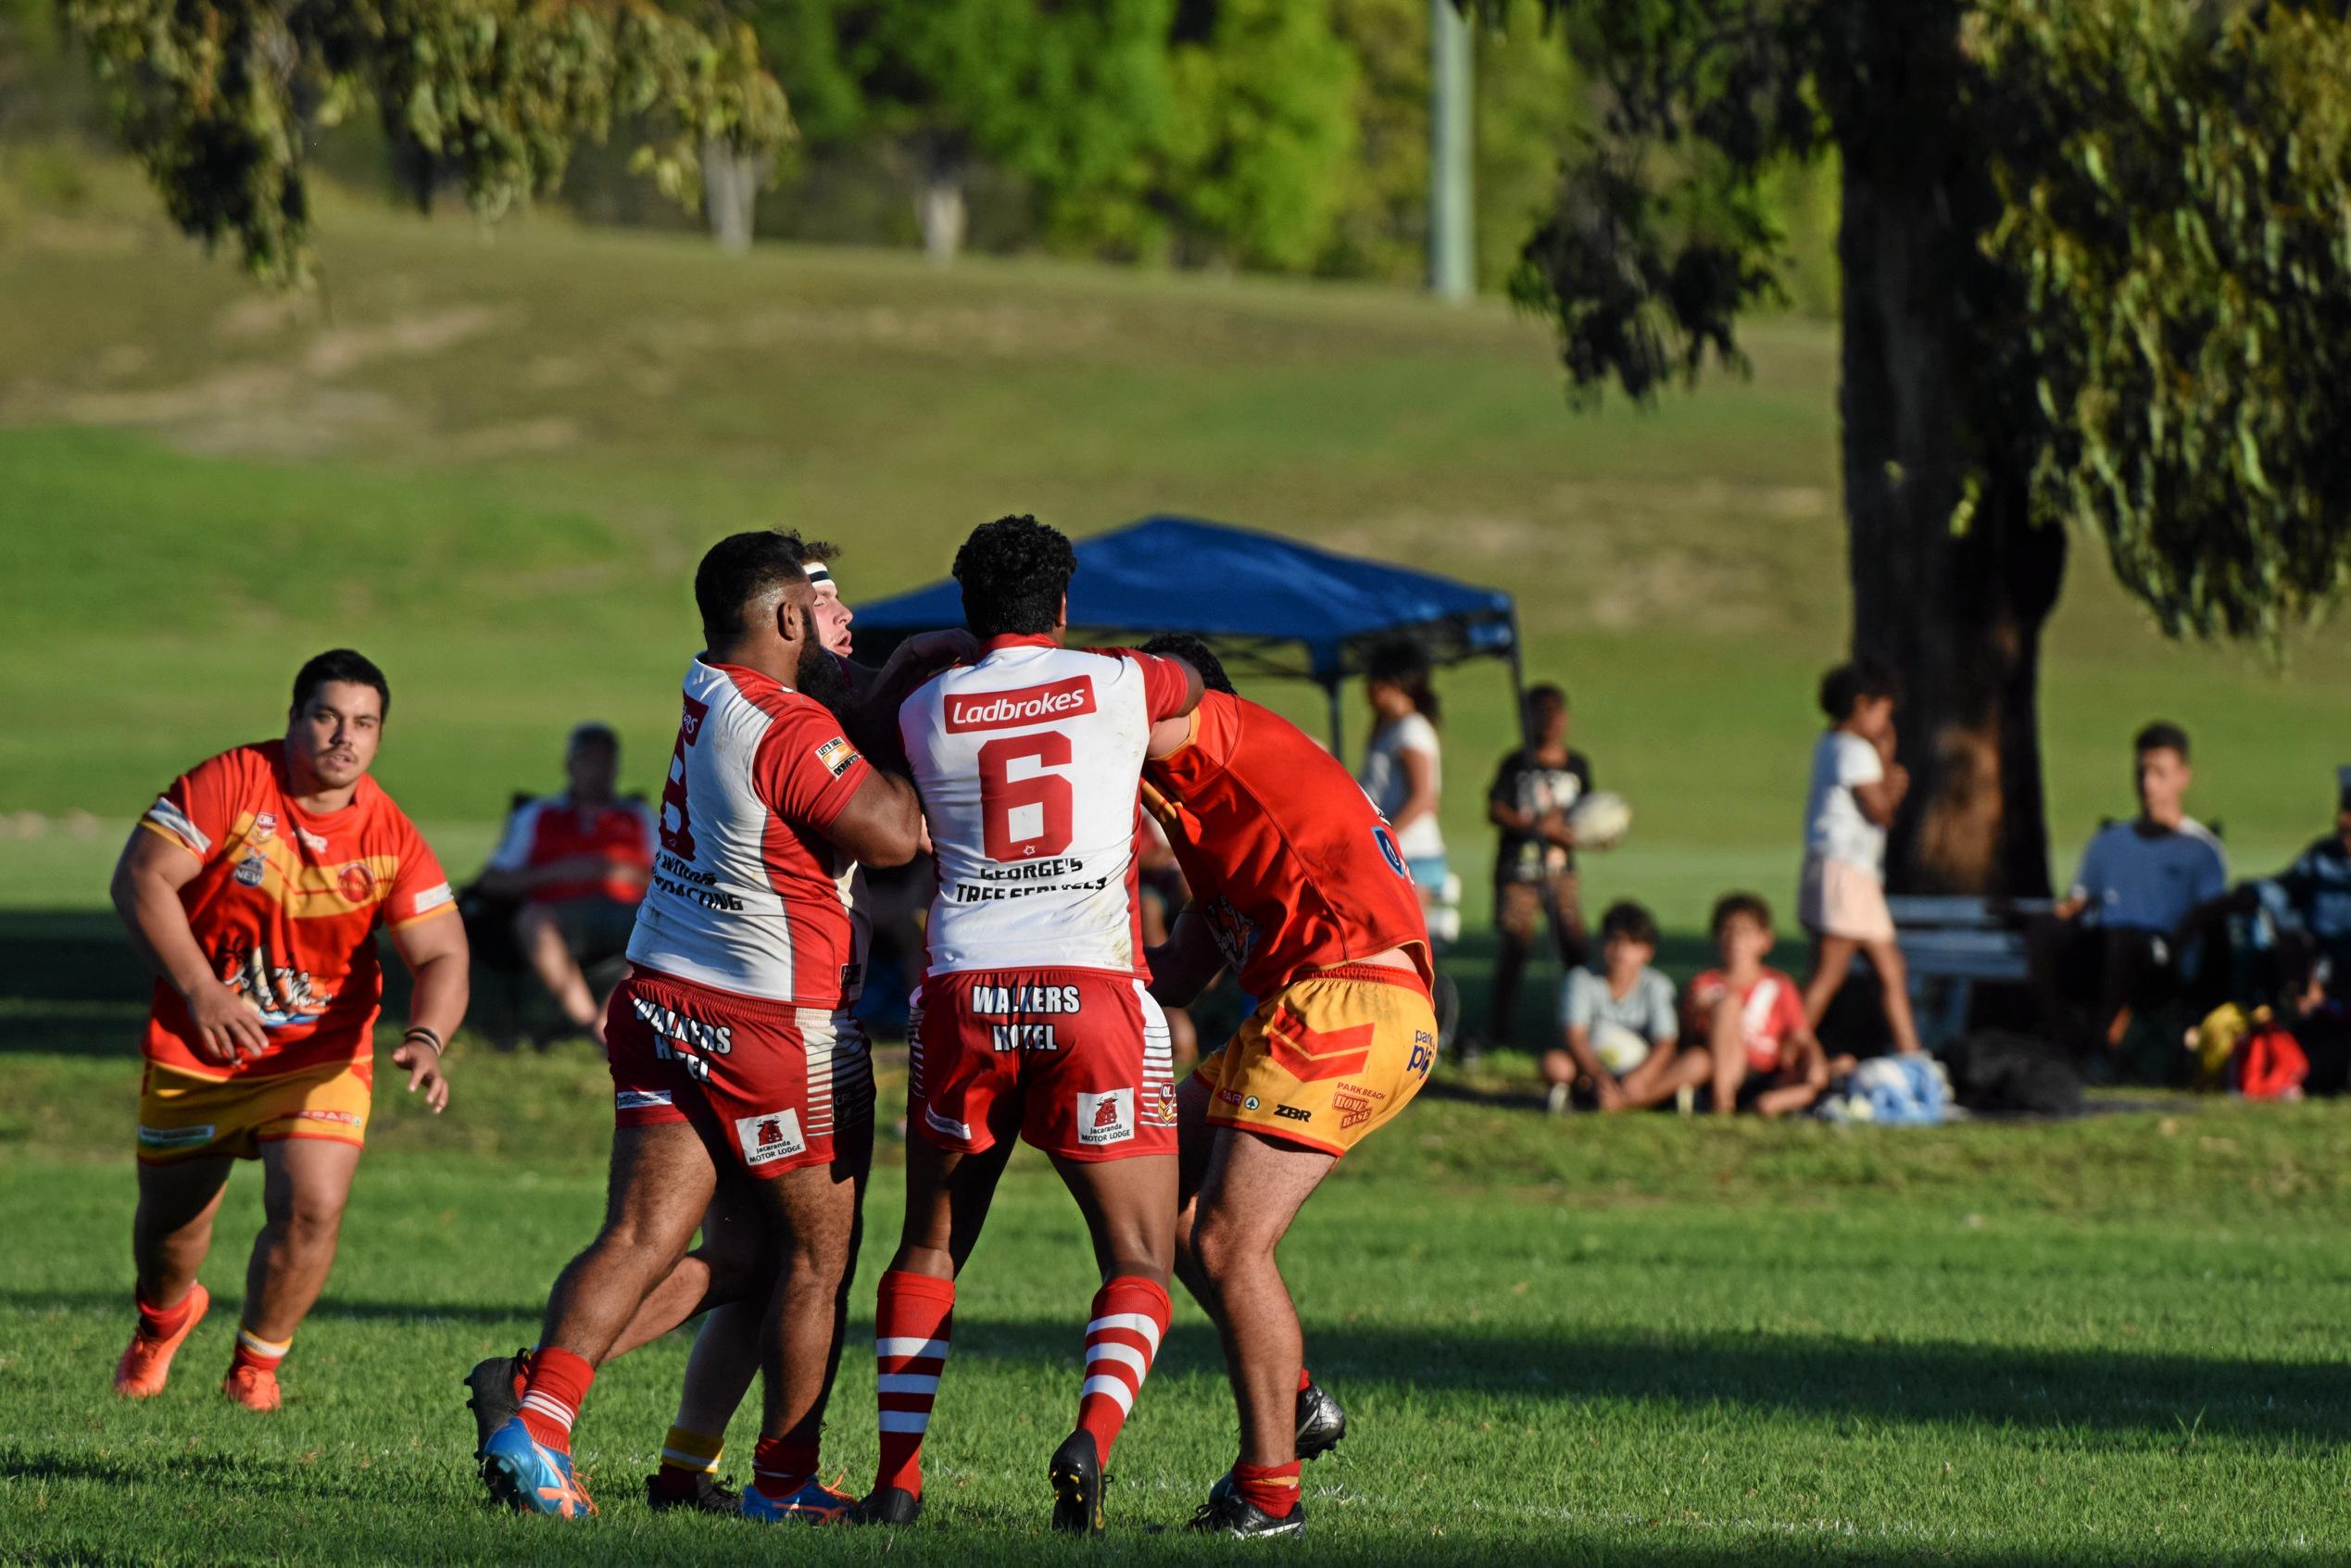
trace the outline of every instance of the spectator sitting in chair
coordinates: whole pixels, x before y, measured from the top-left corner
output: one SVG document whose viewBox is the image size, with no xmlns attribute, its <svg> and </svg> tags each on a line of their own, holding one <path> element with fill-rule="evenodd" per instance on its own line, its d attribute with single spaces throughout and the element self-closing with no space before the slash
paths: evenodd
<svg viewBox="0 0 2351 1568">
<path fill-rule="evenodd" d="M 2182 799 L 2193 780 L 2188 736 L 2176 723 L 2155 722 L 2143 729 L 2133 741 L 2140 815 L 2102 828 L 2086 847 L 2070 892 L 2030 935 L 2029 951 L 2035 994 L 2054 1036 L 2104 1056 L 2119 1052 L 2135 1010 L 2170 999 L 2183 989 L 2179 957 L 2217 909 L 2226 909 L 2226 861 L 2216 835 L 2184 813 Z M 2088 1015 L 2072 1003 L 2076 997 L 2091 1001 Z"/>
<path fill-rule="evenodd" d="M 522 900 L 516 921 L 517 941 L 526 960 L 572 1023 L 603 1041 L 603 1002 L 589 987 L 585 970 L 625 951 L 650 873 L 656 834 L 651 814 L 643 803 L 616 797 L 620 741 L 610 726 L 591 721 L 573 729 L 566 753 L 567 792 L 529 801 L 515 811 L 475 887 L 489 897 Z"/>
</svg>

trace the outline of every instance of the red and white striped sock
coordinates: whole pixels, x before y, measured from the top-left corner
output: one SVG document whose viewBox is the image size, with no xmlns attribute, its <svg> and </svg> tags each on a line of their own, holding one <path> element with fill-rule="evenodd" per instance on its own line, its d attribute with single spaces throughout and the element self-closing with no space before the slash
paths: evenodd
<svg viewBox="0 0 2351 1568">
<path fill-rule="evenodd" d="M 273 1373 L 290 1351 L 292 1342 L 273 1343 L 261 1339 L 241 1323 L 236 1338 L 231 1368 L 232 1373 L 245 1366 Z"/>
<path fill-rule="evenodd" d="M 542 1445 L 568 1455 L 570 1432 L 595 1375 L 594 1367 L 575 1354 L 554 1347 L 541 1347 L 533 1353 L 530 1378 L 522 1400 L 520 1416 L 532 1438 Z"/>
<path fill-rule="evenodd" d="M 875 1345 L 880 1457 L 874 1490 L 896 1487 L 919 1497 L 923 1486 L 920 1454 L 950 1340 L 954 1281 L 894 1269 L 882 1274 L 877 1296 Z"/>
<path fill-rule="evenodd" d="M 1107 1282 L 1094 1297 L 1085 1341 L 1085 1369 L 1076 1426 L 1094 1436 L 1098 1462 L 1107 1465 L 1114 1443 L 1131 1409 L 1168 1324 L 1173 1305 L 1164 1287 L 1138 1276 L 1118 1276 Z"/>
</svg>

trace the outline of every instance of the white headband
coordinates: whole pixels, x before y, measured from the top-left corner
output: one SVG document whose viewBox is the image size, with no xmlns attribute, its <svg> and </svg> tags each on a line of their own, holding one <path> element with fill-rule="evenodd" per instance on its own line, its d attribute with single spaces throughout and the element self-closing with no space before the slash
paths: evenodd
<svg viewBox="0 0 2351 1568">
<path fill-rule="evenodd" d="M 812 584 L 830 583 L 834 580 L 825 563 L 820 560 L 809 560 L 802 563 L 804 572 L 809 582 Z"/>
</svg>

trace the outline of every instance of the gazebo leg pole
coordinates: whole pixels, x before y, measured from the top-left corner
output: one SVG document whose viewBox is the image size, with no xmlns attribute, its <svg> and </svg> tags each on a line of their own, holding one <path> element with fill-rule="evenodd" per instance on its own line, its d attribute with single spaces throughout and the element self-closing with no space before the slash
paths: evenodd
<svg viewBox="0 0 2351 1568">
<path fill-rule="evenodd" d="M 1526 691 L 1523 664 L 1523 642 L 1514 604 L 1511 615 L 1511 637 L 1509 663 L 1514 715 L 1522 746 L 1531 746 L 1534 741 L 1528 732 L 1527 721 Z"/>
<path fill-rule="evenodd" d="M 1334 678 L 1324 683 L 1327 701 L 1330 734 L 1331 753 L 1344 761 L 1345 756 L 1343 743 L 1343 713 L 1340 679 Z"/>
</svg>

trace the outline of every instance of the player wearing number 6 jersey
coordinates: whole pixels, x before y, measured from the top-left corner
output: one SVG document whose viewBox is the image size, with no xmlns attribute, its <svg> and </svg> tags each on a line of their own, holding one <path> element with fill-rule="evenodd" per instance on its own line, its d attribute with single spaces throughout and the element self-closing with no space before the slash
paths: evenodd
<svg viewBox="0 0 2351 1568">
<path fill-rule="evenodd" d="M 1193 638 L 1163 637 L 1148 646 L 1198 668 L 1210 688 L 1190 718 L 1156 725 L 1143 775 L 1145 803 L 1161 821 L 1196 900 L 1151 959 L 1155 991 L 1170 1005 L 1185 1003 L 1226 966 L 1259 1005 L 1230 1042 L 1205 1060 L 1181 1092 L 1184 1208 L 1177 1220 L 1183 1278 L 1218 1324 L 1241 1420 L 1240 1459 L 1195 1518 L 1194 1528 L 1254 1537 L 1302 1532 L 1298 1461 L 1316 1424 L 1330 1422 L 1317 1447 L 1335 1442 L 1344 1424 L 1303 1378 L 1299 1320 L 1275 1261 L 1276 1249 L 1306 1198 L 1344 1152 L 1399 1111 L 1423 1085 L 1437 1050 L 1427 931 L 1406 864 L 1382 817 L 1342 766 L 1287 721 L 1236 696 L 1213 655 Z"/>
<path fill-rule="evenodd" d="M 968 630 L 982 642 L 979 660 L 932 679 L 900 707 L 899 730 L 930 829 L 938 872 L 911 1091 L 906 1216 L 901 1243 L 880 1284 L 876 1323 L 881 1465 L 860 1517 L 874 1523 L 909 1523 L 920 1507 L 920 1448 L 949 1344 L 955 1276 L 975 1238 L 1015 1136 L 1050 1155 L 1087 1219 L 1102 1283 L 1088 1317 L 1076 1428 L 1049 1461 L 1055 1529 L 1100 1532 L 1101 1470 L 1167 1325 L 1176 1192 L 1175 1108 L 1164 1025 L 1141 985 L 1133 842 L 1138 774 L 1152 723 L 1190 712 L 1201 692 L 1198 674 L 1179 660 L 1062 647 L 1074 553 L 1063 536 L 1025 516 L 977 528 L 955 559 Z"/>
</svg>

